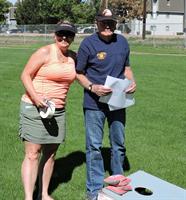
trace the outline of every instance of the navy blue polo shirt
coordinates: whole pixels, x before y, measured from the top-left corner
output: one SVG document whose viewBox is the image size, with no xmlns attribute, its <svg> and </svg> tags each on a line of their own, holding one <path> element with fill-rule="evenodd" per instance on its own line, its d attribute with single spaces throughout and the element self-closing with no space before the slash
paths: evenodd
<svg viewBox="0 0 186 200">
<path fill-rule="evenodd" d="M 114 77 L 124 79 L 124 74 L 125 66 L 130 66 L 129 59 L 130 49 L 127 40 L 123 36 L 118 34 L 114 34 L 112 39 L 109 43 L 104 41 L 99 37 L 98 33 L 94 33 L 83 40 L 80 45 L 78 52 L 77 59 L 76 71 L 82 73 L 94 84 L 102 84 L 104 85 L 107 75 L 113 76 Z M 106 107 L 107 105 L 99 102 L 99 97 L 95 94 L 85 89 L 84 92 L 84 100 L 83 107 L 85 108 L 98 110 Z"/>
</svg>

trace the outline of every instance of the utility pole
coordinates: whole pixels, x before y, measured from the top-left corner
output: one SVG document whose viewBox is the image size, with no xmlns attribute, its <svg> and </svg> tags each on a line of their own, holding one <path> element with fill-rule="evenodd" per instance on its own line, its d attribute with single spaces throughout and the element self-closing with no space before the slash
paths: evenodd
<svg viewBox="0 0 186 200">
<path fill-rule="evenodd" d="M 108 8 L 108 0 L 106 0 L 106 1 L 105 5 L 106 3 L 105 8 Z"/>
<path fill-rule="evenodd" d="M 183 32 L 186 33 L 186 0 L 184 0 L 184 12 L 183 25 Z"/>
<path fill-rule="evenodd" d="M 142 0 L 144 1 L 143 4 L 143 26 L 142 37 L 143 41 L 145 39 L 146 31 L 146 6 L 147 2 L 146 4 L 147 0 Z M 185 0 L 185 1 L 186 1 L 186 0 Z"/>
<path fill-rule="evenodd" d="M 100 5 L 100 10 L 105 10 L 103 9 L 108 8 L 108 0 L 101 0 Z"/>
<path fill-rule="evenodd" d="M 184 41 L 184 46 L 186 49 L 186 0 L 184 0 L 184 11 L 183 24 L 183 30 L 185 38 L 184 39 L 185 43 Z"/>
</svg>

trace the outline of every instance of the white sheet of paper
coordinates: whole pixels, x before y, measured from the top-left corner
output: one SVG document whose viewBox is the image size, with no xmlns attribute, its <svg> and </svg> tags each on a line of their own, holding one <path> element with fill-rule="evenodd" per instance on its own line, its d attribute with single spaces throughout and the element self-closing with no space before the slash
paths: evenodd
<svg viewBox="0 0 186 200">
<path fill-rule="evenodd" d="M 112 89 L 112 93 L 108 94 L 110 95 L 102 96 L 100 97 L 99 101 L 103 103 L 107 103 L 111 111 L 113 110 L 117 110 L 119 109 L 128 107 L 134 105 L 135 101 L 133 96 L 132 94 L 128 94 L 124 92 L 129 86 L 131 82 L 130 80 L 126 79 L 120 79 L 109 76 L 107 76 L 104 86 L 109 87 Z"/>
</svg>

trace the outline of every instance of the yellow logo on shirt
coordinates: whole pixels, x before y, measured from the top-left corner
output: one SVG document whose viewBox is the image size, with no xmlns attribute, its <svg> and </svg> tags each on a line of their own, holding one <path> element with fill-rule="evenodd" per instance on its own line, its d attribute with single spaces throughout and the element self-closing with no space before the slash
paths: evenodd
<svg viewBox="0 0 186 200">
<path fill-rule="evenodd" d="M 100 61 L 101 60 L 105 59 L 106 55 L 107 55 L 106 52 L 99 52 L 98 54 L 97 52 L 97 57 Z"/>
</svg>

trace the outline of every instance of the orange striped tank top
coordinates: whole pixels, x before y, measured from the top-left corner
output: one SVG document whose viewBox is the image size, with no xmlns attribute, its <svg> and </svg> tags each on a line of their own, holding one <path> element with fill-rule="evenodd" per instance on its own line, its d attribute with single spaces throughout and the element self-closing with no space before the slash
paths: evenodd
<svg viewBox="0 0 186 200">
<path fill-rule="evenodd" d="M 70 85 L 75 79 L 76 74 L 75 69 L 75 63 L 73 59 L 69 55 L 68 57 L 68 61 L 64 63 L 58 60 L 57 55 L 57 48 L 55 44 L 51 44 L 50 47 L 50 59 L 49 63 L 46 64 L 41 67 L 36 74 L 36 75 L 33 79 L 33 85 L 38 95 L 49 100 L 51 100 L 55 103 L 56 107 L 57 108 L 61 108 L 65 107 L 65 104 L 68 90 L 69 90 Z M 27 93 L 22 96 L 22 100 L 29 103 L 33 103 L 31 99 Z"/>
</svg>

